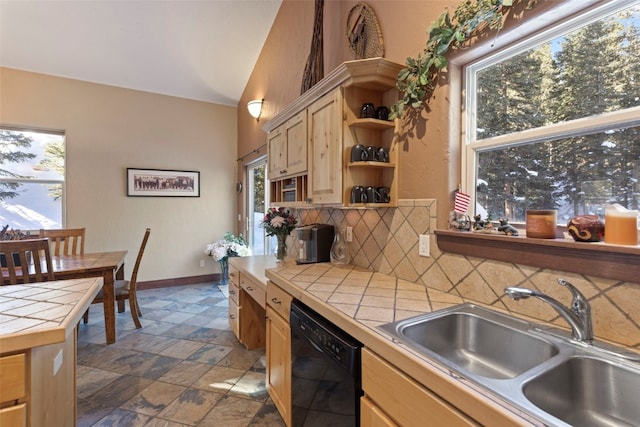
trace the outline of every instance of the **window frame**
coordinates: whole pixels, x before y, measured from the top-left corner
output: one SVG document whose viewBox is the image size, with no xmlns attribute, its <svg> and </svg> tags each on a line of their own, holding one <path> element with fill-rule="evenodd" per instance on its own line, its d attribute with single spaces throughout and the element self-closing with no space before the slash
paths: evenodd
<svg viewBox="0 0 640 427">
<path fill-rule="evenodd" d="M 0 123 L 0 129 L 15 132 L 25 132 L 46 134 L 53 135 L 57 135 L 62 138 L 64 146 L 64 172 L 62 180 L 48 179 L 9 178 L 0 177 L 0 182 L 12 182 L 28 184 L 61 184 L 61 228 L 65 228 L 67 222 L 66 218 L 67 208 L 67 150 L 66 132 L 63 130 L 50 129 L 34 127 L 9 125 Z M 22 230 L 34 233 L 39 232 L 39 228 L 38 230 Z"/>
<path fill-rule="evenodd" d="M 564 17 L 559 12 L 554 19 L 548 19 L 546 27 L 539 27 L 540 19 L 535 17 L 519 24 L 520 29 L 512 31 L 501 43 L 497 38 L 489 50 L 482 46 L 469 48 L 465 54 L 451 60 L 451 71 L 452 91 L 458 91 L 460 96 L 451 98 L 459 101 L 458 108 L 461 113 L 453 114 L 456 103 L 452 102 L 452 126 L 450 131 L 453 137 L 457 130 L 457 137 L 451 141 L 457 141 L 461 159 L 460 170 L 461 183 L 460 189 L 471 196 L 470 206 L 476 206 L 476 182 L 477 154 L 498 147 L 505 147 L 540 142 L 560 137 L 574 137 L 609 129 L 613 127 L 640 126 L 640 107 L 602 114 L 598 116 L 578 119 L 484 139 L 477 142 L 474 135 L 476 113 L 470 106 L 475 107 L 475 93 L 471 77 L 475 70 L 485 67 L 489 64 L 501 61 L 519 52 L 593 22 L 607 15 L 631 6 L 640 5 L 638 0 L 629 4 L 627 0 L 610 0 L 591 7 L 587 2 L 582 8 L 578 8 L 572 16 Z M 567 2 L 567 7 L 576 5 L 580 0 Z M 461 119 L 455 124 L 457 115 Z M 546 12 L 551 17 L 552 13 Z"/>
</svg>

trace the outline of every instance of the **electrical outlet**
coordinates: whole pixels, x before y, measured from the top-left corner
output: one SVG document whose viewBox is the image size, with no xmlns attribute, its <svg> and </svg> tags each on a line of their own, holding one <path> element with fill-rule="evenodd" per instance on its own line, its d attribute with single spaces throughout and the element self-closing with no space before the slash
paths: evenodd
<svg viewBox="0 0 640 427">
<path fill-rule="evenodd" d="M 348 226 L 345 229 L 345 238 L 347 242 L 352 242 L 353 240 L 353 232 L 352 227 Z"/>
<path fill-rule="evenodd" d="M 419 255 L 425 257 L 430 257 L 430 239 L 429 235 L 420 235 L 419 238 Z"/>
<path fill-rule="evenodd" d="M 206 260 L 202 259 L 200 261 L 200 267 L 203 268 L 205 267 L 205 261 Z"/>
</svg>

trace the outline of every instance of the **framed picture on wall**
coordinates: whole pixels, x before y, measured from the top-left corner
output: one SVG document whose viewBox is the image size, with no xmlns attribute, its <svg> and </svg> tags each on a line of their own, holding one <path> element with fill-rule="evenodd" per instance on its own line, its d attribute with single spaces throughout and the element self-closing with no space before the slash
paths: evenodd
<svg viewBox="0 0 640 427">
<path fill-rule="evenodd" d="M 155 169 L 145 169 L 127 168 L 127 196 L 138 197 L 200 197 L 200 172 L 196 171 L 165 170 Z"/>
</svg>

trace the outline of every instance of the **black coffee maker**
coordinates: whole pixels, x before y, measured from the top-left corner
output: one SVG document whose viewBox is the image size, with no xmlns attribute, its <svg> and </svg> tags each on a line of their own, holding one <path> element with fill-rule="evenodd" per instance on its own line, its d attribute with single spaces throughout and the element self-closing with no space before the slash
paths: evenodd
<svg viewBox="0 0 640 427">
<path fill-rule="evenodd" d="M 330 262 L 330 251 L 333 243 L 335 230 L 333 225 L 325 224 L 310 224 L 296 229 L 300 247 L 296 261 L 297 264 L 303 264 L 323 262 Z"/>
</svg>

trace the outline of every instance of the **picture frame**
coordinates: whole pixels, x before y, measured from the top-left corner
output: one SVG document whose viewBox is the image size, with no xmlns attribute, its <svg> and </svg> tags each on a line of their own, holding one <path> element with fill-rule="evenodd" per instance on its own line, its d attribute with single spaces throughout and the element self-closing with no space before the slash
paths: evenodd
<svg viewBox="0 0 640 427">
<path fill-rule="evenodd" d="M 193 171 L 154 169 L 127 168 L 127 196 L 132 197 L 200 197 L 200 171 Z"/>
</svg>

